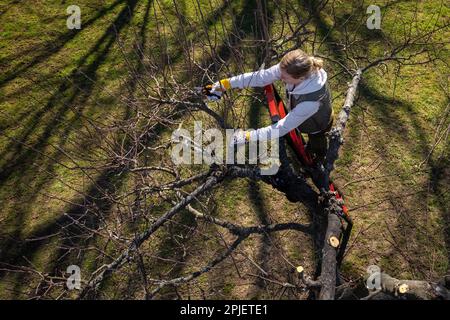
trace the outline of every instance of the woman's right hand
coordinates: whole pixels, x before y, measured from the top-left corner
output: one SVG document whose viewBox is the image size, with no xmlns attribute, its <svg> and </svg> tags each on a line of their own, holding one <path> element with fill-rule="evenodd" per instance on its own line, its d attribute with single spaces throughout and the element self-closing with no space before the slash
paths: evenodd
<svg viewBox="0 0 450 320">
<path fill-rule="evenodd" d="M 212 101 L 216 101 L 220 99 L 223 93 L 227 90 L 231 88 L 231 85 L 229 79 L 222 79 L 222 80 L 215 82 L 212 86 L 210 92 L 212 94 L 207 96 L 208 100 Z"/>
</svg>

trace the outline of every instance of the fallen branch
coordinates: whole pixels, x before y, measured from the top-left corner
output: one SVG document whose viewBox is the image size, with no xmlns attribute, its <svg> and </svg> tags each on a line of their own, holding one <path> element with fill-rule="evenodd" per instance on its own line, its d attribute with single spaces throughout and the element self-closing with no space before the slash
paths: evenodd
<svg viewBox="0 0 450 320">
<path fill-rule="evenodd" d="M 385 273 L 376 271 L 374 268 L 373 271 L 368 273 L 368 277 L 378 277 L 380 282 L 379 284 L 378 291 L 388 294 L 396 298 L 420 300 L 435 300 L 439 299 L 450 300 L 450 292 L 446 286 L 449 279 L 445 278 L 439 283 L 435 283 L 426 281 L 412 280 L 399 280 Z"/>
</svg>

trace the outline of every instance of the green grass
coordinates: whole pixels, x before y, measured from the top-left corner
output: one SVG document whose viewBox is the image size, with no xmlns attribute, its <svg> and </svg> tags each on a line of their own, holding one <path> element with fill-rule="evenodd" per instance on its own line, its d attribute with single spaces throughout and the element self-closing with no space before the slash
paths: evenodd
<svg viewBox="0 0 450 320">
<path fill-rule="evenodd" d="M 138 58 L 131 47 L 140 31 L 146 37 L 144 53 L 163 57 L 165 51 L 154 31 L 158 26 L 168 36 L 167 51 L 178 79 L 191 88 L 200 80 L 187 73 L 180 42 L 205 40 L 197 5 L 188 1 L 176 1 L 190 26 L 184 33 L 176 23 L 167 23 L 160 14 L 163 9 L 174 22 L 177 14 L 172 1 L 151 2 L 110 0 L 99 2 L 81 0 L 76 2 L 82 9 L 82 29 L 78 31 L 66 29 L 66 4 L 37 0 L 33 5 L 8 3 L 0 5 L 0 78 L 0 222 L 1 259 L 25 266 L 24 255 L 43 272 L 55 272 L 55 267 L 65 271 L 66 264 L 78 261 L 86 275 L 108 261 L 96 261 L 94 252 L 86 252 L 81 259 L 70 255 L 57 263 L 62 237 L 57 235 L 45 241 L 28 243 L 23 240 L 59 231 L 58 222 L 65 213 L 75 208 L 54 196 L 76 203 L 83 200 L 76 190 L 88 192 L 93 184 L 83 173 L 65 167 L 74 164 L 53 146 L 61 146 L 84 165 L 88 165 L 85 156 L 103 157 L 99 142 L 88 137 L 83 116 L 109 124 L 126 117 L 129 111 L 119 98 L 127 95 L 128 69 L 110 23 L 116 24 L 127 57 L 136 64 Z M 397 78 L 394 64 L 370 70 L 364 77 L 345 137 L 345 142 L 333 176 L 340 186 L 366 176 L 390 177 L 350 184 L 343 189 L 349 208 L 367 205 L 351 212 L 355 222 L 350 251 L 344 262 L 343 271 L 354 278 L 363 274 L 367 265 L 378 264 L 397 277 L 416 277 L 433 280 L 449 270 L 448 194 L 445 182 L 448 177 L 448 144 L 441 142 L 419 172 L 417 166 L 425 160 L 434 141 L 434 131 L 449 101 L 440 84 L 448 84 L 448 47 L 438 54 L 441 59 L 432 64 L 402 67 Z M 401 22 L 413 18 L 414 2 L 400 2 L 382 7 L 382 31 L 365 30 L 360 9 L 368 6 L 368 2 L 341 2 L 334 9 L 328 6 L 315 16 L 308 28 L 317 30 L 324 43 L 317 51 L 342 62 L 346 59 L 334 44 L 344 37 L 345 27 L 357 31 L 356 38 L 369 38 L 362 53 L 373 59 L 384 52 L 383 37 L 395 43 L 401 40 Z M 292 204 L 266 184 L 238 180 L 225 183 L 215 191 L 213 198 L 217 205 L 213 214 L 227 220 L 248 225 L 272 221 L 308 220 L 301 206 Z M 212 255 L 194 256 L 204 246 L 216 254 L 225 248 L 215 238 L 220 229 L 193 221 L 190 213 L 184 212 L 179 220 L 194 228 L 187 253 L 192 253 L 182 266 L 151 259 L 147 260 L 150 276 L 175 276 L 193 271 L 208 262 Z M 254 38 L 254 3 L 234 0 L 230 3 L 200 1 L 209 35 L 222 45 L 233 22 L 241 25 L 242 36 L 248 41 Z M 208 276 L 201 276 L 198 285 L 212 297 L 248 298 L 265 295 L 237 276 L 233 263 L 227 260 Z M 306 237 L 290 232 L 274 236 L 273 241 L 281 246 L 290 262 L 313 272 L 311 246 Z M 245 96 L 234 101 L 235 115 L 229 118 L 241 127 L 258 127 L 269 123 L 267 111 L 256 101 Z M 103 295 L 118 298 L 128 294 L 131 288 L 135 297 L 142 297 L 138 270 L 128 268 L 105 283 Z M 261 62 L 260 52 L 246 42 L 238 42 L 234 45 L 247 59 L 241 64 L 225 52 L 222 57 L 229 62 L 218 74 L 217 78 L 258 68 Z M 0 277 L 0 298 L 27 298 L 30 294 L 21 283 L 37 283 L 35 278 L 11 273 Z M 270 271 L 280 275 L 288 269 L 276 251 L 265 248 L 262 237 L 252 237 L 241 248 L 256 259 L 264 259 L 264 250 L 269 250 Z M 441 1 L 419 2 L 418 23 L 412 25 L 414 32 L 432 27 L 431 21 L 450 15 L 449 8 L 441 5 Z M 158 252 L 162 257 L 177 259 L 183 254 L 168 237 L 166 229 L 154 242 L 143 245 L 146 252 Z M 123 192 L 134 183 L 129 176 L 120 177 L 91 171 L 93 180 L 99 179 Z M 331 80 L 334 98 L 333 107 L 337 113 L 342 105 L 348 77 L 341 75 Z M 167 205 L 148 200 L 156 217 L 167 209 Z M 196 113 L 195 118 L 186 114 L 184 128 L 191 128 L 194 120 L 209 119 Z M 240 255 L 236 255 L 245 272 L 254 272 L 252 265 Z M 331 76 L 339 71 L 339 66 L 326 60 L 326 69 Z M 199 61 L 210 52 L 199 45 L 194 55 Z M 271 23 L 272 35 L 282 30 L 278 19 Z M 308 5 L 292 2 L 306 17 Z M 441 41 L 448 39 L 448 30 L 443 30 L 434 40 Z M 116 256 L 120 247 L 108 248 L 108 254 Z M 178 227 L 177 233 L 188 236 L 191 231 Z M 112 205 L 106 209 L 112 217 L 118 208 Z M 270 3 L 267 10 L 276 18 L 278 14 Z M 161 133 L 163 140 L 170 137 L 170 129 Z M 146 226 L 129 226 L 130 233 Z M 104 245 L 104 239 L 94 239 L 98 246 Z M 194 289 L 193 297 L 201 297 L 200 290 Z M 78 74 L 81 69 L 93 82 Z M 127 4 L 134 15 L 129 18 Z M 258 96 L 259 90 L 247 91 Z M 333 27 L 333 14 L 338 24 Z M 305 42 L 305 48 L 311 50 L 310 44 Z M 168 288 L 167 296 L 175 294 Z M 198 165 L 194 171 L 206 168 Z M 188 285 L 180 289 L 187 293 Z M 354 18 L 345 23 L 352 13 Z"/>
</svg>

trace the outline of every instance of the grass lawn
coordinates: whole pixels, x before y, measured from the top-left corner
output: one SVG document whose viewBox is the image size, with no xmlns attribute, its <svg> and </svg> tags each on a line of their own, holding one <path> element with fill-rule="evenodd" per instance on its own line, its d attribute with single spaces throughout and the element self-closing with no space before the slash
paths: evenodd
<svg viewBox="0 0 450 320">
<path fill-rule="evenodd" d="M 82 26 L 81 30 L 67 30 L 66 3 L 38 0 L 32 2 L 6 0 L 0 6 L 0 261 L 0 268 L 10 265 L 32 266 L 44 272 L 59 274 L 71 264 L 78 264 L 87 275 L 109 260 L 99 260 L 91 247 L 106 245 L 101 237 L 75 243 L 86 249 L 77 254 L 64 249 L 70 245 L 61 230 L 67 215 L 80 209 L 77 205 L 85 200 L 82 195 L 89 194 L 105 214 L 105 219 L 113 223 L 119 209 L 116 205 L 99 200 L 96 187 L 109 187 L 121 194 L 136 182 L 131 175 L 119 176 L 109 169 L 89 171 L 89 176 L 74 167 L 73 158 L 82 167 L 101 163 L 105 156 L 100 137 L 93 137 L 87 128 L 90 120 L 105 126 L 129 119 L 133 112 L 126 99 L 145 97 L 130 69 L 130 63 L 143 79 L 151 74 L 145 56 L 159 57 L 170 66 L 177 80 L 187 87 L 199 86 L 204 81 L 199 74 L 190 74 L 184 59 L 183 43 L 194 43 L 193 58 L 200 63 L 206 59 L 202 41 L 212 41 L 227 64 L 218 71 L 217 79 L 240 72 L 256 70 L 261 63 L 260 49 L 255 49 L 255 4 L 250 1 L 176 1 L 177 8 L 172 1 L 128 0 L 76 1 L 81 10 Z M 369 265 L 376 264 L 395 277 L 435 280 L 449 271 L 450 244 L 448 183 L 450 179 L 448 138 L 437 140 L 436 128 L 449 125 L 449 43 L 433 63 L 398 67 L 391 62 L 370 70 L 364 75 L 345 135 L 345 142 L 333 176 L 343 192 L 355 224 L 342 270 L 346 278 L 359 279 Z M 324 63 L 330 78 L 335 113 L 343 106 L 349 76 L 338 72 L 345 55 L 337 44 L 350 30 L 355 40 L 370 38 L 360 54 L 372 59 L 383 54 L 386 42 L 397 43 L 402 40 L 403 22 L 412 21 L 413 30 L 432 28 L 434 22 L 443 23 L 450 15 L 450 7 L 443 1 L 379 1 L 382 8 L 382 30 L 368 30 L 365 26 L 365 9 L 369 1 L 336 1 L 315 14 L 306 28 L 316 31 L 321 44 L 313 49 L 331 58 Z M 312 243 L 307 237 L 291 230 L 268 237 L 252 237 L 241 246 L 233 257 L 199 278 L 195 286 L 183 285 L 179 292 L 195 297 L 245 299 L 274 297 L 274 289 L 267 290 L 251 275 L 257 273 L 256 263 L 274 275 L 283 277 L 301 264 L 310 275 L 314 270 Z M 189 273 L 206 264 L 224 245 L 219 239 L 230 242 L 232 237 L 216 227 L 198 222 L 186 211 L 167 227 L 175 229 L 187 246 L 187 252 L 179 251 L 176 240 L 167 236 L 171 230 L 163 230 L 152 243 L 146 243 L 142 250 L 150 254 L 144 262 L 151 277 L 161 276 L 171 278 Z M 302 205 L 291 203 L 268 185 L 244 180 L 234 180 L 217 187 L 211 200 L 215 203 L 214 215 L 241 224 L 249 225 L 271 222 L 309 222 Z M 235 126 L 255 128 L 269 123 L 267 109 L 255 97 L 262 97 L 260 90 L 247 90 L 253 97 L 238 97 L 232 104 L 238 116 L 233 119 Z M 130 265 L 103 284 L 105 298 L 143 298 L 138 270 Z M 39 281 L 33 275 L 0 271 L 0 299 L 25 298 L 33 295 L 28 286 Z M 281 30 L 280 15 L 271 1 L 267 7 L 271 32 L 274 36 Z M 191 129 L 194 120 L 203 119 L 209 122 L 207 115 L 183 114 L 184 126 Z M 239 40 L 231 40 L 224 30 L 238 25 L 242 33 Z M 309 1 L 290 1 L 306 18 Z M 440 31 L 433 41 L 449 41 L 449 28 Z M 168 208 L 163 203 L 153 203 L 152 212 L 156 215 Z M 228 42 L 245 58 L 238 61 L 235 53 L 225 49 Z M 181 28 L 176 17 L 180 12 L 187 23 Z M 161 293 L 162 298 L 175 297 L 173 289 Z M 160 133 L 162 138 L 169 138 L 172 131 L 167 128 Z M 112 247 L 106 252 L 114 257 L 120 248 Z M 304 42 L 305 50 L 312 50 L 311 43 Z M 157 34 L 165 34 L 164 43 Z M 294 298 L 288 293 L 281 298 Z"/>
</svg>

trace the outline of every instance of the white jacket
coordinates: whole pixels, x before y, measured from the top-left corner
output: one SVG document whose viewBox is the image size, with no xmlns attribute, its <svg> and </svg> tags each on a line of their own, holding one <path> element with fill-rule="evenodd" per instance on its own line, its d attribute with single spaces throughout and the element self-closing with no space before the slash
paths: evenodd
<svg viewBox="0 0 450 320">
<path fill-rule="evenodd" d="M 318 111 L 320 103 L 315 101 L 306 101 L 300 103 L 287 114 L 286 117 L 271 125 L 266 127 L 251 131 L 250 138 L 251 141 L 274 139 L 285 135 L 289 132 L 297 127 Z M 276 81 L 281 79 L 281 71 L 278 63 L 268 69 L 246 73 L 230 78 L 231 88 L 263 87 Z M 300 84 L 296 86 L 286 84 L 286 88 L 288 92 L 289 98 L 291 93 L 298 94 L 305 94 L 316 91 L 323 87 L 327 80 L 327 73 L 322 68 L 316 72 L 314 72 Z"/>
</svg>

